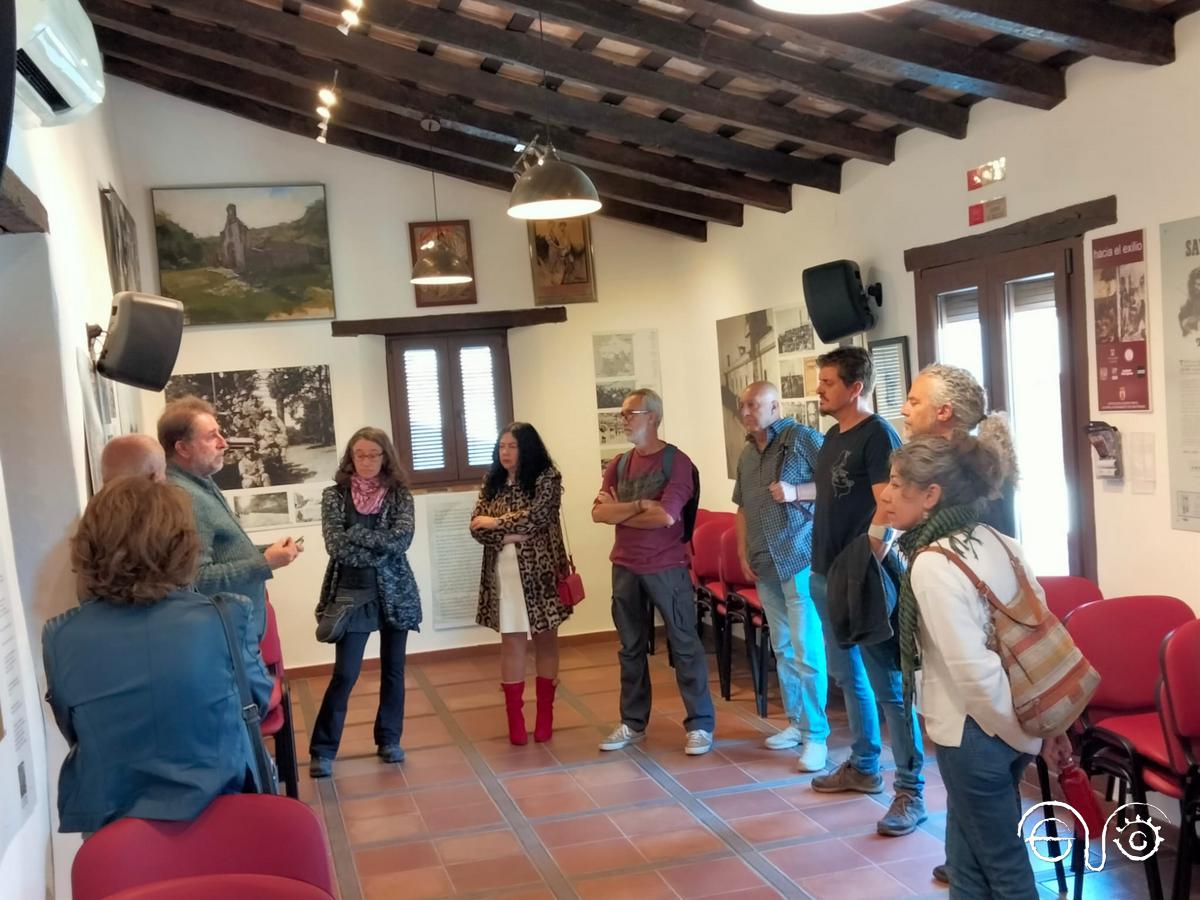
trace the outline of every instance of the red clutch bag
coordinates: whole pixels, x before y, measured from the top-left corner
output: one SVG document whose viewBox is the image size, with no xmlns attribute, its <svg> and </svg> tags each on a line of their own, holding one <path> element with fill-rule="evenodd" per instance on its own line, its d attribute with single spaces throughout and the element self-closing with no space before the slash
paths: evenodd
<svg viewBox="0 0 1200 900">
<path fill-rule="evenodd" d="M 1103 833 L 1105 817 L 1090 783 L 1088 776 L 1080 767 L 1072 763 L 1059 772 L 1058 778 L 1065 800 L 1073 808 L 1085 825 L 1091 838 L 1097 838 Z"/>
<path fill-rule="evenodd" d="M 576 570 L 572 559 L 568 557 L 570 572 L 560 578 L 557 584 L 557 589 L 559 601 L 562 606 L 573 607 L 585 599 L 585 592 L 582 578 Z"/>
</svg>

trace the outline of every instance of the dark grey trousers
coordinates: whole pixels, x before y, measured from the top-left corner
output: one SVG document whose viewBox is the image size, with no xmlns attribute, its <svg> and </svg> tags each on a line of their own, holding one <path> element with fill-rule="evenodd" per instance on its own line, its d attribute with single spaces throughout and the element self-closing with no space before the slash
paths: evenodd
<svg viewBox="0 0 1200 900">
<path fill-rule="evenodd" d="M 715 720 L 709 685 L 706 655 L 698 635 L 693 584 L 684 566 L 656 573 L 641 575 L 614 564 L 612 578 L 613 587 L 612 616 L 621 644 L 618 654 L 621 673 L 620 709 L 623 723 L 637 731 L 645 731 L 651 708 L 651 686 L 648 663 L 649 624 L 645 611 L 647 598 L 653 604 L 666 624 L 678 687 L 686 710 L 684 729 L 713 731 Z"/>
</svg>

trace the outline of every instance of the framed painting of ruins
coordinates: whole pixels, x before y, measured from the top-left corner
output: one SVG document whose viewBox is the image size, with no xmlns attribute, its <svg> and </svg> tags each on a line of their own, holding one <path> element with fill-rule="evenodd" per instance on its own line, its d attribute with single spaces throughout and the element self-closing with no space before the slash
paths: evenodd
<svg viewBox="0 0 1200 900">
<path fill-rule="evenodd" d="M 161 188 L 152 190 L 160 292 L 183 303 L 186 324 L 194 326 L 330 318 L 335 315 L 334 295 L 324 185 L 304 185 Z"/>
</svg>

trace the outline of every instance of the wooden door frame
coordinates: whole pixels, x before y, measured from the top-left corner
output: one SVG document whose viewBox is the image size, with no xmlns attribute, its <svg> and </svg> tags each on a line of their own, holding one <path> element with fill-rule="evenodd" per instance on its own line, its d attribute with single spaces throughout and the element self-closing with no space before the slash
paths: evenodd
<svg viewBox="0 0 1200 900">
<path fill-rule="evenodd" d="M 918 362 L 922 368 L 936 359 L 936 289 L 972 271 L 1019 259 L 1027 251 L 1061 251 L 1062 265 L 1056 265 L 1056 293 L 1066 320 L 1060 331 L 1060 355 L 1066 372 L 1076 373 L 1069 390 L 1062 390 L 1064 419 L 1064 464 L 1069 477 L 1074 479 L 1077 490 L 1070 492 L 1073 522 L 1079 533 L 1078 547 L 1071 550 L 1071 571 L 1097 581 L 1096 520 L 1090 449 L 1085 435 L 1091 412 L 1090 389 L 1091 375 L 1088 356 L 1087 297 L 1083 266 L 1083 233 L 1117 223 L 1116 198 L 1112 196 L 1055 211 L 982 234 L 905 251 L 906 268 L 914 273 L 916 305 Z M 999 389 L 993 397 L 997 407 L 1007 400 L 1007 387 L 1001 376 L 1005 335 L 991 337 L 984 350 L 989 380 Z M 980 283 L 981 315 L 1004 298 L 989 288 L 985 277 Z"/>
</svg>

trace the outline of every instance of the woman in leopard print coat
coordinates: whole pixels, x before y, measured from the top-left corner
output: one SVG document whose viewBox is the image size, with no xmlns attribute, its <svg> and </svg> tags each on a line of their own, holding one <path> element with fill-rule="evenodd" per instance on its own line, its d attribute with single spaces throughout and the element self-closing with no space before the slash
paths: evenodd
<svg viewBox="0 0 1200 900">
<path fill-rule="evenodd" d="M 558 669 L 557 628 L 572 612 L 558 601 L 557 580 L 569 570 L 559 521 L 563 482 L 534 426 L 517 422 L 507 427 L 496 442 L 491 469 L 485 479 L 470 523 L 471 535 L 484 546 L 477 622 L 502 633 L 501 676 L 512 744 L 526 744 L 523 702 L 527 634 L 532 635 L 536 660 L 537 714 L 534 735 L 537 741 L 548 740 L 552 732 L 552 712 Z"/>
</svg>

